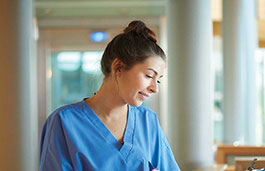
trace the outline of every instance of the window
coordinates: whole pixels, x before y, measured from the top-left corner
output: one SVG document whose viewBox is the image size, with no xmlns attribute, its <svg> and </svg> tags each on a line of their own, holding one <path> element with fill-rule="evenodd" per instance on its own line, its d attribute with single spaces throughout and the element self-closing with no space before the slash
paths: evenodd
<svg viewBox="0 0 265 171">
<path fill-rule="evenodd" d="M 257 68 L 257 80 L 258 106 L 258 114 L 260 117 L 258 118 L 262 118 L 261 123 L 258 124 L 261 125 L 262 125 L 262 128 L 260 128 L 262 131 L 262 143 L 265 144 L 265 49 L 259 48 L 256 54 Z M 258 123 L 258 121 L 256 122 Z"/>
<path fill-rule="evenodd" d="M 100 62 L 103 52 L 95 51 L 91 51 L 87 52 L 61 52 L 53 54 L 51 59 L 52 63 L 51 93 L 51 97 L 52 103 L 51 110 L 55 110 L 55 109 L 64 105 L 80 101 L 84 98 L 93 96 L 98 90 L 103 80 L 103 76 L 100 67 Z"/>
<path fill-rule="evenodd" d="M 224 142 L 224 128 L 223 99 L 223 62 L 222 45 L 222 41 L 221 37 L 215 35 L 214 40 L 214 53 L 213 57 L 214 57 L 215 79 L 214 105 L 214 115 L 213 119 L 214 125 L 214 142 L 218 144 Z M 265 49 L 259 48 L 258 50 L 257 48 L 257 53 L 255 54 L 256 64 L 256 86 L 258 99 L 257 102 L 257 112 L 258 116 L 256 122 L 259 131 L 257 136 L 257 143 L 261 142 L 265 145 Z"/>
</svg>

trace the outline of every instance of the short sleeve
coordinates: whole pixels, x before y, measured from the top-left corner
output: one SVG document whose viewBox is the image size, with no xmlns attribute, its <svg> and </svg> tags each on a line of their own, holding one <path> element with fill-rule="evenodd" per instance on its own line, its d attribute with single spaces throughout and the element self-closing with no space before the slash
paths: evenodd
<svg viewBox="0 0 265 171">
<path fill-rule="evenodd" d="M 54 114 L 53 116 L 49 117 L 46 121 L 42 131 L 42 134 L 40 146 L 40 171 L 49 171 L 53 170 L 64 171 L 69 171 L 73 170 L 71 163 L 71 158 L 69 154 L 69 151 L 65 137 L 64 131 L 61 119 L 59 114 Z"/>
<path fill-rule="evenodd" d="M 172 151 L 169 144 L 168 143 L 167 139 L 163 132 L 162 128 L 160 127 L 159 123 L 158 123 L 158 127 L 160 136 L 160 167 L 160 171 L 180 171 L 180 169 L 175 159 Z M 157 123 L 158 121 L 158 119 L 157 118 Z"/>
</svg>

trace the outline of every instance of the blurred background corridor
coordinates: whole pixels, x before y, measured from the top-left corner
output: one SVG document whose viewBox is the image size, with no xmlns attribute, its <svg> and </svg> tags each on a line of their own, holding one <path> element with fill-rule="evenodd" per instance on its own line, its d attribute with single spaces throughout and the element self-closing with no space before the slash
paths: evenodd
<svg viewBox="0 0 265 171">
<path fill-rule="evenodd" d="M 168 139 L 178 164 L 183 171 L 189 171 L 222 163 L 218 161 L 217 152 L 219 146 L 246 147 L 260 147 L 259 151 L 264 150 L 260 155 L 265 157 L 265 15 L 265 0 L 90 0 L 1 0 L 0 5 L 0 53 L 0 75 L 1 79 L 0 90 L 0 171 L 31 171 L 38 170 L 39 148 L 41 129 L 46 118 L 57 108 L 64 105 L 79 101 L 96 93 L 102 82 L 103 78 L 100 68 L 100 62 L 102 54 L 108 42 L 133 20 L 142 20 L 156 32 L 159 40 L 158 44 L 165 50 L 168 59 L 166 77 L 162 80 L 159 93 L 154 96 L 143 104 L 157 113 L 162 127 Z M 225 160 L 224 164 L 235 165 L 234 154 Z"/>
</svg>

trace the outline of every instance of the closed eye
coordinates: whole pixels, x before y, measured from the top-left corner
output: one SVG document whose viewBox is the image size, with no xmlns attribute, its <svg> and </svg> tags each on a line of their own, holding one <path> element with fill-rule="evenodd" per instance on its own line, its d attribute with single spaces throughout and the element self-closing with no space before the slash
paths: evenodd
<svg viewBox="0 0 265 171">
<path fill-rule="evenodd" d="M 152 76 L 148 75 L 145 76 L 148 78 L 154 78 Z"/>
<path fill-rule="evenodd" d="M 147 78 L 153 79 L 153 77 L 149 75 L 146 75 Z M 160 84 L 162 82 L 159 80 L 157 80 L 157 83 Z"/>
</svg>

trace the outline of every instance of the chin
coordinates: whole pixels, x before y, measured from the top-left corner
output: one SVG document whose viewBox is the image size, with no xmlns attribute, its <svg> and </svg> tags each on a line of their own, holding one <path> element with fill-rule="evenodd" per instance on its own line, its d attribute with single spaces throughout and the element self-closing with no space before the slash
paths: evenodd
<svg viewBox="0 0 265 171">
<path fill-rule="evenodd" d="M 138 107 L 142 105 L 143 101 L 132 101 L 134 102 L 128 103 L 128 104 L 135 107 Z"/>
</svg>

